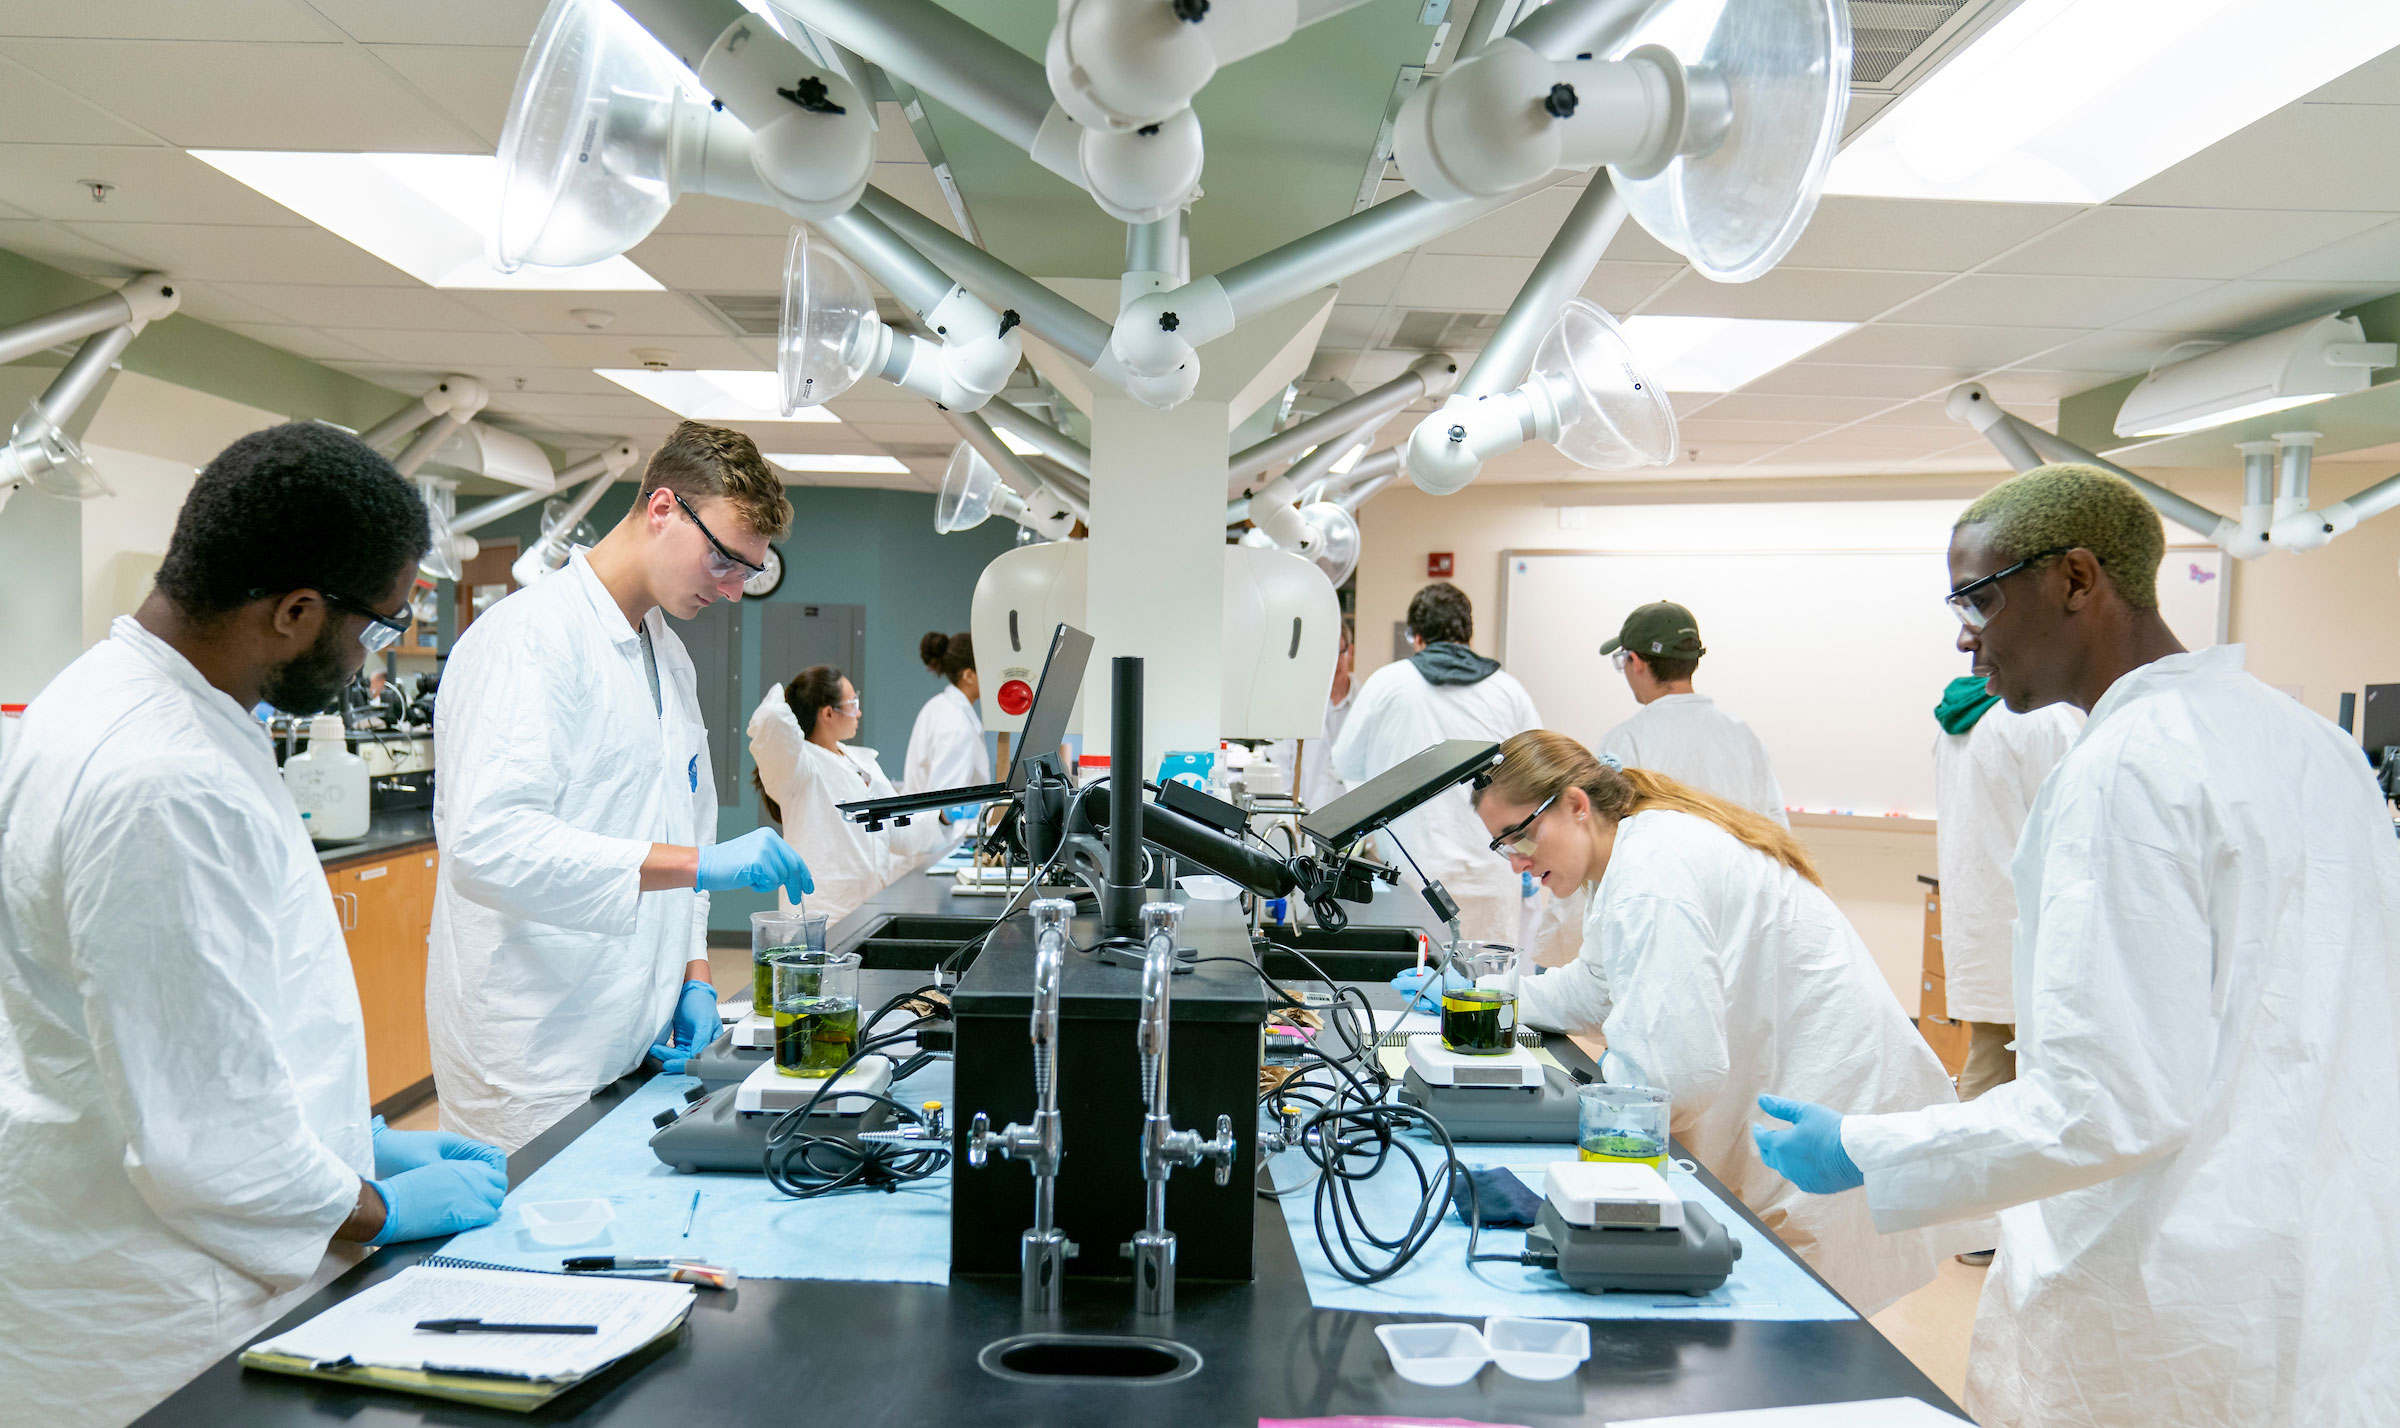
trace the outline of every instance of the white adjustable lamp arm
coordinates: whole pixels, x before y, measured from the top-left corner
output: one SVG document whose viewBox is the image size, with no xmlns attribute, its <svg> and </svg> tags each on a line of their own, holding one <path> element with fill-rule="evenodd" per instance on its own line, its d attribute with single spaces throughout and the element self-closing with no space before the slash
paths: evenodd
<svg viewBox="0 0 2400 1428">
<path fill-rule="evenodd" d="M 613 481 L 632 469 L 639 458 L 639 450 L 627 441 L 618 443 L 560 472 L 551 488 L 526 488 L 475 506 L 454 516 L 450 522 L 453 533 L 465 534 L 508 514 L 548 500 L 561 488 L 605 474 Z"/>
<path fill-rule="evenodd" d="M 488 402 L 489 394 L 481 381 L 453 373 L 419 401 L 432 419 L 393 460 L 394 469 L 404 477 L 414 476 L 433 452 L 476 416 Z"/>
<path fill-rule="evenodd" d="M 138 275 L 119 289 L 0 330 L 0 365 L 13 362 L 37 352 L 124 326 L 139 327 L 177 311 L 181 299 L 171 277 L 152 271 Z"/>
<path fill-rule="evenodd" d="M 1445 395 L 1457 379 L 1457 363 L 1444 353 L 1419 359 L 1403 376 L 1408 385 L 1386 384 L 1392 395 L 1401 398 L 1337 438 L 1325 440 L 1249 498 L 1248 517 L 1280 548 L 1298 554 L 1313 554 L 1319 531 L 1302 517 L 1298 504 L 1303 493 L 1326 475 L 1345 452 L 1371 438 L 1393 411 L 1420 397 Z"/>
<path fill-rule="evenodd" d="M 2242 525 L 2004 410 L 1980 383 L 1965 383 L 1951 390 L 1944 404 L 1948 416 L 1979 431 L 2016 471 L 2023 472 L 2048 461 L 2087 463 L 2119 476 L 2135 486 L 2161 514 L 2238 557 L 2252 546 L 2243 538 Z"/>
</svg>

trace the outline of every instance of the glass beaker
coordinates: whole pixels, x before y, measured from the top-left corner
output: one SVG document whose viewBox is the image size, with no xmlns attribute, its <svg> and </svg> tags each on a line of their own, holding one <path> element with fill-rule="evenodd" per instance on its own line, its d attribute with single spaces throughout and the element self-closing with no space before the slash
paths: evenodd
<svg viewBox="0 0 2400 1428">
<path fill-rule="evenodd" d="M 1440 1035 L 1445 1050 L 1468 1055 L 1504 1055 L 1514 1047 L 1518 1021 L 1518 996 L 1512 986 L 1473 985 L 1441 992 Z M 1451 955 L 1451 968 L 1471 980 L 1504 974 L 1516 967 L 1516 948 L 1499 943 L 1461 942 L 1454 944 Z"/>
<path fill-rule="evenodd" d="M 859 1035 L 859 954 L 805 950 L 780 953 L 770 963 L 775 1041 L 774 1063 L 783 1075 L 819 1079 L 833 1075 L 855 1052 Z"/>
<path fill-rule="evenodd" d="M 1671 1099 L 1667 1092 L 1647 1087 L 1593 1083 L 1578 1088 L 1578 1136 L 1580 1160 L 1641 1163 L 1663 1171 L 1669 1146 Z"/>
<path fill-rule="evenodd" d="M 827 948 L 828 916 L 785 910 L 751 913 L 754 970 L 752 1012 L 760 1017 L 773 1015 L 773 988 L 769 967 L 771 959 L 778 954 L 799 951 L 823 951 Z"/>
</svg>

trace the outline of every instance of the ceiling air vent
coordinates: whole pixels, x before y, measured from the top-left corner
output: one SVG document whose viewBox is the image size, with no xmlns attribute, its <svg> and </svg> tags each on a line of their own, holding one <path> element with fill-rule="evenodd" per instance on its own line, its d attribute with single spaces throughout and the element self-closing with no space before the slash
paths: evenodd
<svg viewBox="0 0 2400 1428">
<path fill-rule="evenodd" d="M 1495 313 L 1466 313 L 1425 310 L 1403 310 L 1396 330 L 1386 346 L 1392 350 L 1452 352 L 1478 350 L 1487 344 L 1502 315 Z"/>
<path fill-rule="evenodd" d="M 1855 92 L 1898 93 L 1914 83 L 1976 33 L 2014 6 L 2017 0 L 1850 0 L 1849 9 L 1853 34 L 1852 88 Z"/>
</svg>

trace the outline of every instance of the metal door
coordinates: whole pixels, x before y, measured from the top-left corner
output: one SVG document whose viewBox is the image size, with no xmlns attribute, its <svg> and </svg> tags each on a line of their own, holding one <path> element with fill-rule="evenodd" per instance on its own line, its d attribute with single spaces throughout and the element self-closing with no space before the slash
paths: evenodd
<svg viewBox="0 0 2400 1428">
<path fill-rule="evenodd" d="M 770 602 L 758 607 L 763 620 L 761 628 L 761 679 L 764 686 L 787 682 L 799 671 L 817 665 L 835 665 L 860 690 L 868 689 L 863 606 L 854 604 L 813 604 L 793 602 Z"/>
<path fill-rule="evenodd" d="M 736 600 L 711 603 L 692 620 L 674 622 L 675 633 L 681 638 L 694 665 L 699 710 L 707 735 L 717 801 L 722 808 L 737 804 L 741 785 L 739 777 L 747 710 L 741 686 L 741 624 L 745 602 Z"/>
</svg>

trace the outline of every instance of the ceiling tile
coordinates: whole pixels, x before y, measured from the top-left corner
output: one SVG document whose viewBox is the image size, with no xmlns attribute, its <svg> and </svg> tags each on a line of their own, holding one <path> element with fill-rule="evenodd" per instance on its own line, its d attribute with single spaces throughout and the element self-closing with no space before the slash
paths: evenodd
<svg viewBox="0 0 2400 1428">
<path fill-rule="evenodd" d="M 2390 288 L 2381 284 L 2352 284 L 2242 280 L 2218 285 L 2193 295 L 2128 315 L 2134 324 L 2146 329 L 2229 331 L 2246 335 L 2273 330 L 2383 295 Z"/>
<path fill-rule="evenodd" d="M 476 152 L 488 150 L 487 143 L 416 94 L 360 48 L 339 43 L 299 44 L 144 40 L 19 40 L 0 40 L 0 52 L 177 146 L 274 149 Z"/>
<path fill-rule="evenodd" d="M 1689 270 L 1651 296 L 1640 306 L 1643 313 L 1698 316 L 1864 322 L 1927 291 L 1946 277 L 1938 273 L 1876 272 L 1794 268 L 1786 263 L 1746 284 L 1714 283 Z"/>
<path fill-rule="evenodd" d="M 327 329 L 332 336 L 360 348 L 373 357 L 404 364 L 468 368 L 516 365 L 548 365 L 555 361 L 538 340 L 511 333 L 479 332 L 437 332 L 417 330 L 337 328 Z"/>
<path fill-rule="evenodd" d="M 2371 59 L 2305 97 L 2308 103 L 2400 104 L 2400 49 L 2393 49 Z"/>
<path fill-rule="evenodd" d="M 525 333 L 587 334 L 592 333 L 674 336 L 726 336 L 722 321 L 704 312 L 696 300 L 679 293 L 621 292 L 596 294 L 537 291 L 457 290 L 439 294 L 447 300 L 479 313 L 499 325 Z M 574 313 L 581 309 L 615 314 L 605 327 L 596 330 Z M 413 327 L 418 323 L 375 324 Z"/>
<path fill-rule="evenodd" d="M 22 66 L 0 58 L 0 135 L 13 143 L 155 144 L 156 138 Z M 44 9 L 60 8 L 45 4 Z"/>
<path fill-rule="evenodd" d="M 1711 421 L 1737 420 L 1810 423 L 1818 426 L 1861 419 L 1892 407 L 1893 402 L 1879 398 L 1854 398 L 1763 394 L 1744 391 L 1727 395 L 1708 405 L 1706 414 Z"/>
<path fill-rule="evenodd" d="M 179 278 L 176 284 L 179 294 L 178 313 L 225 326 L 236 322 L 264 326 L 291 326 L 295 324 L 281 314 L 261 306 L 240 295 L 231 286 Z"/>
<path fill-rule="evenodd" d="M 86 237 L 58 224 L 36 219 L 0 219 L 0 247 L 55 266 L 76 275 L 93 278 L 127 278 L 153 265 L 98 238 Z"/>
<path fill-rule="evenodd" d="M 437 331 L 500 331 L 509 324 L 482 315 L 474 306 L 401 275 L 391 286 L 323 285 L 297 280 L 290 282 L 230 282 L 216 285 L 225 294 L 274 314 L 282 321 L 323 328 L 419 329 Z"/>
<path fill-rule="evenodd" d="M 1804 267 L 1964 272 L 2073 217 L 2080 210 L 2072 206 L 1886 199 L 1830 195 L 1822 198 L 1807 229 L 1783 261 Z"/>
<path fill-rule="evenodd" d="M 1384 311 L 1383 307 L 1358 304 L 1337 303 L 1332 308 L 1319 339 L 1320 348 L 1364 348 L 1372 342 L 1382 324 Z"/>
<path fill-rule="evenodd" d="M 1813 351 L 1811 359 L 1825 363 L 1910 366 L 1941 366 L 1975 372 L 2017 361 L 2085 334 L 2076 328 L 2005 328 L 1909 324 L 1886 320 L 1858 329 Z"/>
<path fill-rule="evenodd" d="M 1681 446 L 1724 444 L 1768 446 L 1785 444 L 1820 434 L 1825 428 L 1823 422 L 1722 420 L 1705 416 L 1679 423 L 1678 432 Z"/>
<path fill-rule="evenodd" d="M 1392 301 L 1403 307 L 1441 311 L 1504 312 L 1522 286 L 1532 264 L 1525 258 L 1421 253 L 1413 260 L 1395 290 Z"/>
<path fill-rule="evenodd" d="M 759 205 L 707 195 L 695 194 L 680 198 L 654 231 L 658 234 L 691 235 L 733 235 L 785 241 L 796 220 L 778 210 Z"/>
<path fill-rule="evenodd" d="M 390 0 L 307 0 L 314 9 L 354 39 L 372 45 L 419 43 L 509 47 L 522 54 L 528 45 L 544 9 L 544 0 L 411 0 L 397 5 Z"/>
<path fill-rule="evenodd" d="M 526 53 L 522 43 L 511 48 L 464 45 L 375 45 L 369 52 L 483 141 L 487 149 L 496 151 L 515 83 Z M 411 7 L 382 4 L 379 9 L 405 9 Z"/>
<path fill-rule="evenodd" d="M 2014 408 L 2028 402 L 2050 402 L 2118 380 L 2125 373 L 2114 371 L 2027 369 L 2005 369 L 1985 374 L 1979 379 L 1995 398 Z"/>
<path fill-rule="evenodd" d="M 224 329 L 315 361 L 347 361 L 374 360 L 377 355 L 354 344 L 307 327 L 218 320 L 216 324 Z"/>
<path fill-rule="evenodd" d="M 908 162 L 922 165 L 928 162 L 902 107 L 889 101 L 874 105 L 877 124 L 874 142 L 874 157 L 879 162 Z"/>
<path fill-rule="evenodd" d="M 84 0 L 58 4 L 56 0 L 12 0 L 0 6 L 0 36 L 182 40 L 324 41 L 339 38 L 338 33 L 298 0 L 208 0 L 204 5 L 182 0 Z"/>
<path fill-rule="evenodd" d="M 1932 428 L 1954 433 L 1961 439 L 1974 439 L 1972 429 L 1950 417 L 1941 398 L 1935 397 L 1904 403 L 1870 419 L 1873 424 L 1886 427 L 1911 427 Z M 2028 408 L 2012 405 L 2011 410 L 2020 416 L 2025 415 Z"/>
<path fill-rule="evenodd" d="M 1988 272 L 2233 279 L 2310 251 L 2379 223 L 2379 215 L 2351 212 L 2145 207 L 2114 205 L 2091 211 L 1990 264 Z M 2388 200 L 2400 205 L 2400 193 Z"/>
<path fill-rule="evenodd" d="M 1610 260 L 1598 263 L 1578 294 L 1614 314 L 1630 313 L 1687 269 L 1682 264 L 1621 262 Z"/>
<path fill-rule="evenodd" d="M 532 339 L 546 352 L 545 363 L 592 367 L 627 367 L 641 365 L 635 349 L 663 348 L 674 353 L 669 365 L 680 368 L 732 370 L 755 370 L 763 366 L 745 345 L 722 335 L 678 336 L 653 339 L 615 328 L 599 333 L 544 333 Z"/>
<path fill-rule="evenodd" d="M 276 282 L 406 286 L 417 280 L 328 232 L 312 227 L 267 227 L 157 223 L 63 224 L 76 233 L 138 255 L 149 266 L 193 279 L 230 282 Z"/>
<path fill-rule="evenodd" d="M 2030 359 L 2027 365 L 2044 369 L 2113 373 L 2120 376 L 2147 371 L 2179 344 L 2197 337 L 2230 338 L 2236 334 L 2224 332 L 2175 332 L 2133 328 L 2120 328 L 2082 336 Z"/>
<path fill-rule="evenodd" d="M 1973 373 L 1958 367 L 1849 365 L 1795 361 L 1747 383 L 1743 391 L 1785 395 L 1911 398 L 1946 389 Z"/>
<path fill-rule="evenodd" d="M 661 283 L 683 291 L 732 292 L 781 292 L 784 245 L 751 237 L 655 233 L 629 251 L 628 256 Z"/>
<path fill-rule="evenodd" d="M 2303 280 L 2333 282 L 2381 282 L 2400 288 L 2400 221 L 2380 225 L 2250 275 L 2271 280 Z"/>
<path fill-rule="evenodd" d="M 1340 301 L 1352 304 L 1381 305 L 1388 302 L 1411 261 L 1411 255 L 1404 254 L 1375 265 L 1346 279 L 1339 285 Z"/>
<path fill-rule="evenodd" d="M 2303 103 L 2286 106 L 2118 197 L 2124 203 L 2234 208 L 2379 211 L 2389 209 L 2400 190 L 2400 105 L 2329 105 Z"/>
<path fill-rule="evenodd" d="M 2108 326 L 2139 313 L 2207 288 L 2207 282 L 2189 279 L 2072 277 L 1970 274 L 1956 279 L 1893 313 L 1893 321 L 1912 324 L 1959 324 L 2004 327 Z"/>
<path fill-rule="evenodd" d="M 308 220 L 180 150 L 158 146 L 0 143 L 0 197 L 41 216 L 96 225 L 121 222 L 204 224 L 244 224 L 263 227 L 306 227 Z M 112 186 L 104 201 L 94 201 L 85 180 L 96 180 Z"/>
</svg>

